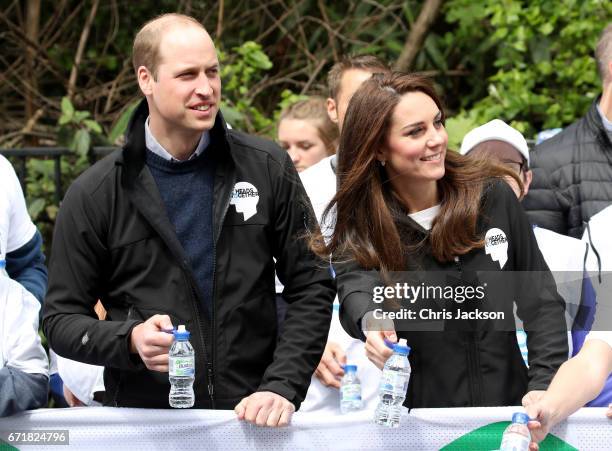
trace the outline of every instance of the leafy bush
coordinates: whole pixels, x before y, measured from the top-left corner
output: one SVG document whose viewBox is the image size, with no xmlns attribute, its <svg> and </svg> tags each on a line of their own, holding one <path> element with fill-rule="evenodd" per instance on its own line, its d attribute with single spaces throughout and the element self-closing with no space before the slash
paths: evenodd
<svg viewBox="0 0 612 451">
<path fill-rule="evenodd" d="M 601 91 L 601 83 L 597 75 L 596 63 L 592 55 L 599 35 L 612 16 L 612 3 L 595 0 L 567 0 L 552 2 L 545 0 L 520 1 L 516 0 L 483 0 L 476 2 L 469 0 L 450 0 L 445 4 L 446 20 L 457 27 L 454 33 L 460 48 L 468 54 L 467 64 L 476 67 L 489 57 L 494 72 L 486 78 L 486 95 L 474 102 L 467 98 L 457 119 L 481 124 L 495 118 L 500 118 L 510 123 L 528 137 L 532 137 L 541 129 L 564 127 L 583 114 Z"/>
</svg>

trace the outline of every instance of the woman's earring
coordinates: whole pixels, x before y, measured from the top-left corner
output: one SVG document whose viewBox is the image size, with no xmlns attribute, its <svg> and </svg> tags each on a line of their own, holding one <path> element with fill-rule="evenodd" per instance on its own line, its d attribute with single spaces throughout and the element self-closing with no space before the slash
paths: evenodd
<svg viewBox="0 0 612 451">
<path fill-rule="evenodd" d="M 385 160 L 381 160 L 380 163 L 383 168 L 385 166 L 386 162 Z"/>
</svg>

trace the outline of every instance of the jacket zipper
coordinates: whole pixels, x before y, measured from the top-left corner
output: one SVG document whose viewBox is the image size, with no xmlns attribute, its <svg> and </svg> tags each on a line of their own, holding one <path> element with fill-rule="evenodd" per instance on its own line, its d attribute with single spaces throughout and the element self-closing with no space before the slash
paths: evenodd
<svg viewBox="0 0 612 451">
<path fill-rule="evenodd" d="M 210 376 L 211 360 L 212 348 L 210 353 L 207 352 L 206 347 L 206 342 L 211 340 L 205 340 L 206 331 L 208 330 L 203 323 L 201 314 L 199 314 L 200 310 L 200 306 L 198 304 L 198 296 L 194 285 L 188 276 L 186 277 L 186 281 L 190 287 L 192 303 L 198 318 L 198 324 L 200 331 L 200 341 L 204 354 L 204 359 L 206 363 L 208 384 L 207 383 L 208 392 L 211 402 L 211 408 L 215 410 L 214 390 L 211 389 L 212 384 Z"/>
<path fill-rule="evenodd" d="M 213 238 L 213 283 L 211 309 L 211 323 L 212 335 L 211 340 L 212 344 L 211 353 L 211 359 L 207 361 L 208 389 L 212 404 L 212 408 L 215 409 L 214 392 L 215 371 L 216 363 L 216 307 L 215 305 L 217 297 L 216 293 L 217 287 L 217 273 L 216 268 L 217 246 L 217 241 L 226 215 L 231 201 L 231 192 L 230 195 L 226 198 L 218 227 L 219 232 Z"/>
<path fill-rule="evenodd" d="M 482 403 L 481 388 L 479 382 L 479 374 L 477 362 L 477 348 L 476 331 L 465 331 L 467 346 L 468 374 L 471 398 L 472 405 L 481 405 Z M 455 266 L 459 274 L 459 279 L 462 280 L 462 267 L 461 260 L 459 256 L 454 257 Z"/>
</svg>

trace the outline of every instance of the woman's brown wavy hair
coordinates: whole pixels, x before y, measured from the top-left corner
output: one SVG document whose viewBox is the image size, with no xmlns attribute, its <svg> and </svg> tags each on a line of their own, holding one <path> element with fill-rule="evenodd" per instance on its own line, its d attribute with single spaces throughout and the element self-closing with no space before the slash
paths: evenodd
<svg viewBox="0 0 612 451">
<path fill-rule="evenodd" d="M 364 82 L 350 101 L 340 137 L 337 172 L 338 191 L 323 215 L 323 223 L 336 224 L 333 233 L 325 238 L 319 233 L 311 239 L 311 247 L 319 256 L 328 259 L 333 255 L 333 261 L 355 260 L 364 268 L 385 271 L 400 271 L 406 268 L 406 243 L 402 243 L 394 218 L 401 201 L 393 189 L 385 171 L 376 158 L 377 150 L 385 146 L 395 108 L 403 94 L 417 91 L 428 95 L 436 104 L 444 117 L 443 106 L 431 82 L 425 77 L 415 74 L 393 73 L 385 76 L 375 76 Z M 477 225 L 483 191 L 488 182 L 496 178 L 513 177 L 522 188 L 521 180 L 510 170 L 481 158 L 463 156 L 448 150 L 445 160 L 445 174 L 438 182 L 441 204 L 441 210 L 434 222 L 428 239 L 433 257 L 442 262 L 451 261 L 454 257 L 483 246 L 483 237 L 478 234 Z"/>
</svg>

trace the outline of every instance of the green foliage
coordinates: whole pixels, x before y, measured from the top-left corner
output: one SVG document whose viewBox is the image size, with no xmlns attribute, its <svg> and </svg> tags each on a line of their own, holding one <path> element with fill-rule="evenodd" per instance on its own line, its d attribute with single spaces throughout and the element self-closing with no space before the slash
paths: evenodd
<svg viewBox="0 0 612 451">
<path fill-rule="evenodd" d="M 221 74 L 223 85 L 222 103 L 221 108 L 225 119 L 233 127 L 247 131 L 262 134 L 273 138 L 276 127 L 276 122 L 282 108 L 306 96 L 300 96 L 287 89 L 283 90 L 280 102 L 273 114 L 269 115 L 258 106 L 254 100 L 253 87 L 258 83 L 265 79 L 267 72 L 274 66 L 259 44 L 252 41 L 248 41 L 238 47 L 234 47 L 231 55 L 219 50 L 219 56 L 222 67 Z"/>
<path fill-rule="evenodd" d="M 61 101 L 61 114 L 58 121 L 58 144 L 69 148 L 74 154 L 62 157 L 60 166 L 63 188 L 64 192 L 72 181 L 89 166 L 89 151 L 94 142 L 99 143 L 106 143 L 101 125 L 91 118 L 91 112 L 76 110 L 73 104 L 68 97 L 63 97 Z M 28 211 L 45 238 L 45 242 L 49 242 L 53 226 L 59 207 L 56 202 L 55 183 L 55 161 L 51 159 L 40 159 L 30 158 L 27 162 L 27 177 Z"/>
<path fill-rule="evenodd" d="M 237 129 L 274 138 L 280 110 L 307 94 L 324 93 L 328 69 L 339 57 L 350 54 L 373 54 L 393 64 L 401 53 L 423 7 L 425 0 L 397 0 L 326 2 L 310 0 L 295 2 L 264 2 L 241 0 L 179 2 L 162 0 L 155 3 L 100 2 L 79 66 L 71 101 L 63 97 L 92 3 L 73 0 L 54 2 L 43 0 L 40 15 L 41 34 L 36 59 L 35 83 L 22 75 L 31 73 L 24 56 L 30 48 L 22 38 L 25 11 L 16 1 L 5 13 L 5 22 L 12 23 L 0 37 L 6 56 L 0 63 L 2 102 L 0 106 L 0 146 L 57 145 L 70 147 L 74 153 L 61 161 L 63 191 L 89 164 L 87 151 L 93 144 L 119 144 L 140 95 L 130 67 L 130 53 L 135 30 L 155 15 L 178 10 L 197 18 L 216 39 L 222 65 L 223 92 L 221 109 L 227 121 Z M 598 34 L 612 18 L 612 2 L 600 0 L 447 0 L 428 32 L 410 70 L 430 73 L 445 100 L 450 147 L 457 149 L 466 131 L 493 118 L 502 118 L 531 137 L 538 130 L 567 125 L 582 115 L 601 90 L 592 54 Z M 27 194 L 32 215 L 42 227 L 51 226 L 57 210 L 54 197 L 54 161 L 28 159 Z M 31 113 L 38 110 L 42 113 L 30 128 Z"/>
<path fill-rule="evenodd" d="M 86 111 L 76 111 L 72 103 L 68 97 L 63 97 L 61 103 L 62 112 L 58 122 L 59 127 L 59 143 L 66 146 L 77 154 L 79 157 L 78 163 L 82 163 L 86 161 L 92 140 L 92 134 L 100 136 L 102 133 L 102 127 L 95 121 L 90 118 L 90 112 Z"/>
<path fill-rule="evenodd" d="M 448 136 L 448 148 L 454 150 L 459 151 L 463 138 L 469 131 L 478 126 L 481 125 L 476 116 L 474 111 L 464 112 L 446 120 L 445 126 Z"/>
<path fill-rule="evenodd" d="M 248 41 L 238 47 L 232 48 L 236 56 L 230 64 L 227 52 L 219 51 L 219 58 L 222 66 L 221 75 L 223 82 L 223 99 L 221 108 L 225 118 L 233 127 L 252 132 L 257 130 L 269 128 L 272 124 L 270 119 L 263 114 L 258 108 L 253 105 L 253 98 L 249 94 L 253 83 L 261 78 L 265 72 L 272 68 L 272 64 L 266 54 L 262 52 L 260 45 L 252 41 Z"/>
<path fill-rule="evenodd" d="M 612 16 L 611 3 L 596 0 L 551 2 L 546 0 L 532 0 L 528 2 L 516 0 L 483 0 L 476 2 L 469 0 L 451 0 L 445 4 L 446 20 L 457 26 L 456 34 L 458 45 L 471 55 L 465 62 L 478 68 L 486 54 L 492 64 L 492 73 L 486 77 L 486 94 L 472 103 L 472 98 L 466 99 L 462 106 L 465 110 L 458 116 L 462 120 L 474 119 L 480 124 L 495 118 L 502 118 L 531 138 L 538 130 L 566 126 L 585 112 L 601 90 L 601 83 L 597 75 L 593 52 L 597 38 Z M 469 46 L 480 41 L 479 47 L 470 49 Z"/>
</svg>

